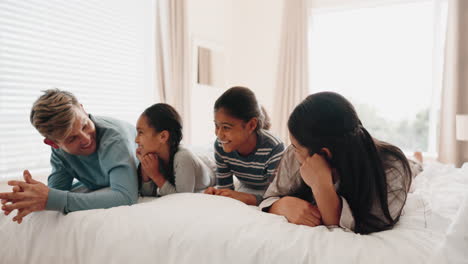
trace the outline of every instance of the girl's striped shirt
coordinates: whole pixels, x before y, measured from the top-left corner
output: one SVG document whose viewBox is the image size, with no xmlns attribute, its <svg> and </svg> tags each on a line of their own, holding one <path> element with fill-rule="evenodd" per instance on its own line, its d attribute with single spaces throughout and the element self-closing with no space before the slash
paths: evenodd
<svg viewBox="0 0 468 264">
<path fill-rule="evenodd" d="M 266 190 L 273 179 L 275 174 L 276 168 L 282 156 L 284 149 L 284 144 L 278 138 L 274 136 L 268 131 L 262 129 L 257 132 L 258 136 L 256 149 L 248 156 L 241 156 L 236 150 L 229 153 L 224 152 L 222 145 L 217 139 L 214 145 L 215 153 L 215 157 L 217 168 L 216 173 L 217 187 L 223 189 L 234 189 L 233 178 L 234 174 L 246 187 L 258 190 Z"/>
</svg>

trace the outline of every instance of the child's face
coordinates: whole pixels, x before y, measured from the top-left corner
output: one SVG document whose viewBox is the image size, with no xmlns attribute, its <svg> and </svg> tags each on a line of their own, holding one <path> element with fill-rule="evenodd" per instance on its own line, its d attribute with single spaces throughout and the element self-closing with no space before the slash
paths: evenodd
<svg viewBox="0 0 468 264">
<path fill-rule="evenodd" d="M 143 156 L 149 153 L 153 153 L 158 154 L 162 147 L 165 142 L 164 142 L 160 136 L 161 133 L 156 132 L 154 128 L 149 126 L 147 118 L 145 115 L 141 115 L 137 122 L 136 128 L 137 130 L 137 135 L 135 141 L 138 145 L 137 151 L 137 155 Z"/>
<path fill-rule="evenodd" d="M 250 125 L 250 121 L 246 123 L 242 120 L 233 117 L 227 114 L 225 110 L 222 108 L 214 113 L 215 133 L 219 141 L 222 145 L 224 151 L 228 153 L 238 149 L 244 145 L 247 141 L 249 137 L 255 129 L 255 126 Z"/>
<path fill-rule="evenodd" d="M 291 143 L 291 144 L 294 148 L 295 152 L 295 156 L 298 162 L 302 165 L 302 163 L 306 160 L 309 155 L 309 153 L 308 149 L 300 144 L 299 143 L 290 133 L 289 135 Z"/>
</svg>

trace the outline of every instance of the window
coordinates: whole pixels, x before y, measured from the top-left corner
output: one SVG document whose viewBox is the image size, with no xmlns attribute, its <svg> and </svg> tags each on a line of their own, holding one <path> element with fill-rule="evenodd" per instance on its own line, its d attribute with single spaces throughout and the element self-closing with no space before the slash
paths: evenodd
<svg viewBox="0 0 468 264">
<path fill-rule="evenodd" d="M 0 3 L 0 180 L 21 177 L 23 169 L 31 169 L 33 174 L 46 174 L 50 171 L 49 164 L 50 148 L 42 143 L 42 138 L 29 122 L 29 114 L 32 104 L 43 91 L 50 88 L 59 88 L 73 92 L 78 98 L 88 112 L 97 115 L 107 115 L 122 119 L 134 124 L 139 114 L 154 100 L 153 61 L 153 29 L 154 3 L 150 1 L 124 1 L 120 0 L 88 1 L 61 1 L 57 0 L 45 1 L 26 1 L 4 0 Z"/>
<path fill-rule="evenodd" d="M 440 80 L 434 76 L 440 76 L 442 44 L 441 23 L 446 6 L 435 5 L 433 1 L 402 1 L 398 3 L 384 4 L 365 7 L 340 9 L 313 10 L 310 21 L 311 25 L 310 36 L 310 92 L 315 92 L 328 90 L 337 92 L 343 95 L 353 103 L 364 125 L 374 137 L 391 143 L 406 151 L 422 151 L 436 155 L 436 131 L 438 119 L 438 101 L 440 97 Z"/>
</svg>

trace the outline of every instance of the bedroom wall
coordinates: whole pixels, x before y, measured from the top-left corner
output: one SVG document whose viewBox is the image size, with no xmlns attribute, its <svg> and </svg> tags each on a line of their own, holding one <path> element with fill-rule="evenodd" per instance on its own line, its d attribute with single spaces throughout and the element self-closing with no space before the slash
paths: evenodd
<svg viewBox="0 0 468 264">
<path fill-rule="evenodd" d="M 275 85 L 283 0 L 199 0 L 195 1 L 187 1 L 187 9 L 188 29 L 191 46 L 201 43 L 210 46 L 217 51 L 221 51 L 224 56 L 224 87 L 210 87 L 197 85 L 192 75 L 190 91 L 191 117 L 191 123 L 190 144 L 200 145 L 212 143 L 214 138 L 214 131 L 212 109 L 214 102 L 223 91 L 232 86 L 239 85 L 249 87 L 256 93 L 259 100 L 266 108 L 268 112 L 272 113 Z M 196 74 L 193 70 L 196 65 L 192 64 L 192 74 Z M 192 60 L 194 54 L 192 49 Z"/>
<path fill-rule="evenodd" d="M 233 6 L 233 12 L 232 51 L 232 62 L 229 83 L 233 85 L 241 85 L 249 87 L 255 91 L 259 100 L 266 108 L 271 115 L 274 102 L 274 94 L 276 81 L 278 56 L 282 13 L 283 4 L 283 0 L 237 0 Z"/>
<path fill-rule="evenodd" d="M 196 1 L 187 1 L 187 8 L 188 30 L 192 62 L 191 63 L 190 96 L 189 94 L 191 111 L 190 114 L 191 130 L 189 143 L 196 145 L 203 145 L 213 141 L 215 137 L 214 134 L 213 115 L 212 108 L 215 101 L 223 91 L 226 84 L 221 87 L 209 87 L 200 85 L 196 85 L 196 73 L 194 61 L 196 57 L 194 46 L 198 44 L 207 45 L 222 50 L 223 53 L 229 55 L 228 36 L 231 31 L 231 10 L 232 0 L 198 0 Z M 229 59 L 225 58 L 224 72 L 229 73 Z"/>
</svg>

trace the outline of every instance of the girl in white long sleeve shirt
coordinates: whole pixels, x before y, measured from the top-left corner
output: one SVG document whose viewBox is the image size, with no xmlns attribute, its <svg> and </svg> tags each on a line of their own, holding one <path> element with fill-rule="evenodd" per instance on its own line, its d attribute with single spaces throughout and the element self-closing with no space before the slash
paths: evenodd
<svg viewBox="0 0 468 264">
<path fill-rule="evenodd" d="M 214 172 L 194 154 L 179 145 L 182 138 L 182 123 L 180 117 L 174 108 L 166 104 L 160 103 L 147 108 L 142 114 L 138 120 L 137 125 L 137 135 L 134 141 L 138 144 L 137 153 L 140 164 L 138 169 L 140 194 L 144 196 L 163 196 L 168 194 L 184 192 L 200 192 L 208 187 L 214 185 Z"/>
</svg>

